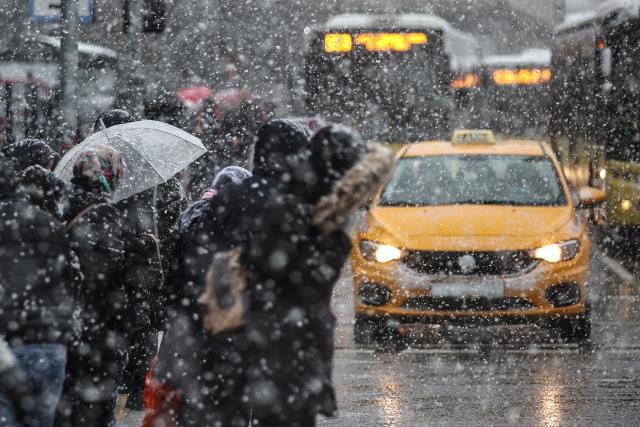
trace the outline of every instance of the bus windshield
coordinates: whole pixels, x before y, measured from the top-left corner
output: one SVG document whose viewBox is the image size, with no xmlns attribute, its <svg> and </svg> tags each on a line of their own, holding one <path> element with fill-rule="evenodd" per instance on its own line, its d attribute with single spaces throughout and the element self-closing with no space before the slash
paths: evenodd
<svg viewBox="0 0 640 427">
<path fill-rule="evenodd" d="M 466 64 L 467 56 L 474 54 L 475 41 L 457 31 L 445 31 L 445 23 L 426 15 L 419 17 L 421 24 L 403 25 L 417 17 L 390 16 L 368 17 L 368 21 L 381 22 L 381 27 L 347 25 L 359 21 L 361 17 L 343 21 L 344 26 L 335 26 L 313 33 L 306 56 L 305 73 L 306 102 L 308 110 L 357 128 L 365 138 L 390 141 L 412 139 L 434 139 L 443 138 L 450 133 L 450 121 L 455 104 L 451 86 L 453 70 L 457 63 Z M 453 53 L 466 50 L 454 47 L 465 43 L 469 48 L 468 55 Z"/>
</svg>

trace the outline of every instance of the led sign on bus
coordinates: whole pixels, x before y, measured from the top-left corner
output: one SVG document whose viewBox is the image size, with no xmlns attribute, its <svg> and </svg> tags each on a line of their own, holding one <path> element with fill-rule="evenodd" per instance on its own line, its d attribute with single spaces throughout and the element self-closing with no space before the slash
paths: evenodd
<svg viewBox="0 0 640 427">
<path fill-rule="evenodd" d="M 511 69 L 496 69 L 492 75 L 492 80 L 498 85 L 504 86 L 509 85 L 517 85 L 521 86 L 536 85 L 550 82 L 552 74 L 550 69 L 521 69 L 517 70 Z"/>
<path fill-rule="evenodd" d="M 369 52 L 386 52 L 390 51 L 403 52 L 409 51 L 415 45 L 425 45 L 428 41 L 428 36 L 424 33 L 365 33 L 357 34 L 353 36 L 348 33 L 329 33 L 325 34 L 324 43 L 324 49 L 326 53 L 344 53 L 349 52 L 353 49 L 353 45 L 365 47 Z"/>
<path fill-rule="evenodd" d="M 474 88 L 478 86 L 480 82 L 479 76 L 474 73 L 466 73 L 466 74 L 454 77 L 452 84 L 452 88 L 457 90 Z"/>
<path fill-rule="evenodd" d="M 352 39 L 351 34 L 345 33 L 326 33 L 325 36 L 324 50 L 328 53 L 337 53 L 350 52 L 352 48 Z"/>
</svg>

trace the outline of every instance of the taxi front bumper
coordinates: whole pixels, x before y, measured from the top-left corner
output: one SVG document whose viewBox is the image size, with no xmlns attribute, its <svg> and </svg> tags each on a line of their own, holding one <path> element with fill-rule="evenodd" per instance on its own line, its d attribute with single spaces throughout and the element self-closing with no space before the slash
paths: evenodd
<svg viewBox="0 0 640 427">
<path fill-rule="evenodd" d="M 403 322 L 431 322 L 435 323 L 457 321 L 465 323 L 489 322 L 520 323 L 551 319 L 560 316 L 573 317 L 583 315 L 587 312 L 586 293 L 589 262 L 589 251 L 583 249 L 574 260 L 553 264 L 541 261 L 532 268 L 519 274 L 504 276 L 439 276 L 417 273 L 401 262 L 382 264 L 368 262 L 355 253 L 353 258 L 355 317 L 381 318 L 393 318 Z M 454 291 L 468 285 L 481 288 L 485 286 L 495 289 L 485 295 L 475 296 L 442 295 L 441 290 L 450 286 Z M 373 289 L 386 293 L 386 297 L 374 301 L 364 296 Z M 574 292 L 569 299 L 558 299 L 558 292 Z M 438 289 L 438 295 L 433 294 L 434 289 Z"/>
</svg>

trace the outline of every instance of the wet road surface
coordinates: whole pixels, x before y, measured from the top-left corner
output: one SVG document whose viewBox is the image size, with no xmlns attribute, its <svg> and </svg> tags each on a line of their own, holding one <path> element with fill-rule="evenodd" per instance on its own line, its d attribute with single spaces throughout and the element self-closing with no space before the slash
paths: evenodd
<svg viewBox="0 0 640 427">
<path fill-rule="evenodd" d="M 633 277 L 618 263 L 600 252 L 595 252 L 590 279 L 590 295 L 593 306 L 593 344 L 591 348 L 579 348 L 575 345 L 555 345 L 547 343 L 535 329 L 517 328 L 490 330 L 472 330 L 464 345 L 450 339 L 441 340 L 438 334 L 399 353 L 379 352 L 372 348 L 354 345 L 352 337 L 353 303 L 350 272 L 347 268 L 334 294 L 334 310 L 338 319 L 334 373 L 339 409 L 338 417 L 330 419 L 320 417 L 319 426 L 524 425 L 549 426 L 580 425 L 640 425 L 640 311 L 637 286 Z M 121 426 L 140 426 L 141 413 L 129 413 Z"/>
<path fill-rule="evenodd" d="M 336 291 L 335 308 L 339 318 L 338 337 L 334 375 L 340 410 L 338 418 L 320 420 L 320 426 L 346 426 L 503 425 L 514 424 L 548 426 L 571 425 L 638 425 L 640 421 L 640 312 L 638 306 L 638 292 L 632 277 L 624 277 L 625 272 L 616 262 L 597 252 L 591 265 L 590 294 L 593 305 L 593 348 L 580 349 L 575 345 L 547 345 L 535 329 L 509 330 L 505 339 L 504 330 L 473 331 L 481 337 L 468 345 L 451 344 L 449 340 L 421 345 L 396 354 L 382 353 L 352 344 L 352 315 L 350 286 L 346 278 Z"/>
</svg>

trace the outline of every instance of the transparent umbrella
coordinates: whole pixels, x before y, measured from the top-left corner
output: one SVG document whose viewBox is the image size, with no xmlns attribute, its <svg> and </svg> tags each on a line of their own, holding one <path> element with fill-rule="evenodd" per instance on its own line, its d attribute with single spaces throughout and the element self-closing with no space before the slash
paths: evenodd
<svg viewBox="0 0 640 427">
<path fill-rule="evenodd" d="M 207 151 L 199 139 L 180 129 L 162 122 L 145 120 L 114 126 L 93 134 L 64 155 L 55 170 L 55 174 L 68 183 L 73 178 L 73 166 L 78 155 L 87 149 L 100 145 L 110 146 L 118 150 L 126 161 L 127 167 L 124 179 L 117 188 L 113 196 L 114 201 L 122 200 L 165 182 L 184 169 Z"/>
</svg>

